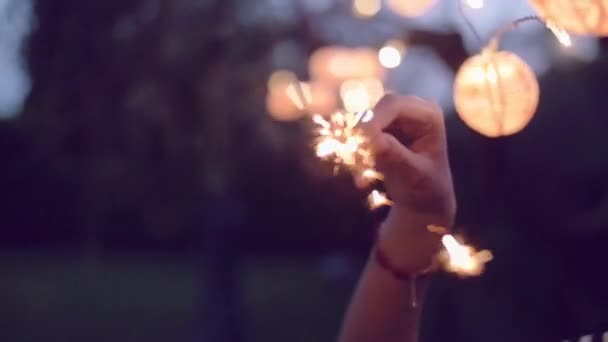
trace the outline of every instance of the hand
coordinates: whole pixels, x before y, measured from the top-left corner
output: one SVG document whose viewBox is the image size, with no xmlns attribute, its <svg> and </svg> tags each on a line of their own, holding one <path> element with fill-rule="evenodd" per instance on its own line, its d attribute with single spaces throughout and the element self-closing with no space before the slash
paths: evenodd
<svg viewBox="0 0 608 342">
<path fill-rule="evenodd" d="M 445 129 L 442 112 L 438 105 L 419 98 L 394 95 L 387 95 L 378 104 L 374 110 L 374 117 L 368 122 L 360 124 L 362 131 L 368 137 L 370 146 L 375 156 L 377 170 L 384 174 L 387 192 L 394 203 L 381 232 L 379 243 L 404 267 L 413 272 L 419 271 L 429 265 L 440 244 L 440 237 L 427 231 L 426 227 L 431 224 L 450 228 L 454 220 L 456 205 L 447 153 Z"/>
</svg>

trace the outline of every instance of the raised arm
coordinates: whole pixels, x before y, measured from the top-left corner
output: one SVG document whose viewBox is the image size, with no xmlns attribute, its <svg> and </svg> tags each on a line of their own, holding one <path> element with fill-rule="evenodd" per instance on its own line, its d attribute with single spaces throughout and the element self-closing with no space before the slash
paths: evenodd
<svg viewBox="0 0 608 342">
<path fill-rule="evenodd" d="M 374 111 L 375 115 L 371 121 L 362 124 L 361 128 L 368 137 L 377 162 L 377 169 L 384 174 L 387 191 L 394 203 L 387 218 L 380 228 L 377 241 L 359 283 L 345 318 L 339 340 L 341 342 L 417 342 L 420 316 L 428 279 L 421 277 L 413 283 L 396 276 L 391 270 L 404 274 L 414 276 L 424 272 L 432 262 L 440 244 L 440 237 L 425 229 L 430 224 L 448 227 L 452 225 L 455 213 L 455 201 L 447 153 L 443 114 L 437 105 L 419 98 L 388 95 L 379 102 Z M 411 298 L 414 293 L 418 298 Z M 412 302 L 418 303 L 414 308 Z"/>
</svg>

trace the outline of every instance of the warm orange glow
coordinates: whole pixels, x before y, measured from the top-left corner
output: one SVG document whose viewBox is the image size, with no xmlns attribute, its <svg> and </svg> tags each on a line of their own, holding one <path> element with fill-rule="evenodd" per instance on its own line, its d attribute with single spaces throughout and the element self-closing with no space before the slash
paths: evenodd
<svg viewBox="0 0 608 342">
<path fill-rule="evenodd" d="M 406 47 L 404 43 L 398 40 L 394 40 L 386 43 L 384 47 L 379 50 L 378 55 L 379 60 L 382 66 L 389 69 L 398 67 L 402 62 L 403 56 L 406 50 Z"/>
<path fill-rule="evenodd" d="M 366 18 L 375 16 L 381 9 L 381 0 L 353 0 L 353 11 L 357 16 Z"/>
<path fill-rule="evenodd" d="M 270 76 L 267 84 L 268 88 L 266 99 L 267 110 L 271 117 L 278 121 L 291 121 L 296 120 L 303 116 L 306 104 L 301 102 L 306 100 L 306 93 L 301 96 L 297 93 L 298 81 L 296 75 L 290 71 L 280 70 L 275 72 Z"/>
<path fill-rule="evenodd" d="M 385 92 L 383 84 L 380 80 L 373 78 L 367 78 L 369 79 L 352 80 L 348 80 L 343 83 L 340 88 L 340 97 L 346 111 L 351 112 L 361 112 L 373 107 L 381 99 Z"/>
<path fill-rule="evenodd" d="M 540 92 L 538 82 L 534 73 L 528 65 L 515 54 L 508 52 L 502 52 L 486 49 L 485 51 L 466 60 L 456 75 L 454 90 L 454 100 L 457 111 L 461 119 L 470 127 L 481 134 L 491 137 L 495 137 L 511 135 L 521 131 L 530 121 L 536 112 Z"/>
<path fill-rule="evenodd" d="M 374 78 L 382 79 L 384 76 L 384 71 L 378 60 L 377 53 L 375 50 L 366 48 L 352 49 L 336 46 L 330 46 L 321 48 L 315 51 L 310 58 L 309 63 L 309 73 L 312 79 L 323 81 L 328 83 L 339 84 L 344 81 L 351 79 Z"/>
<path fill-rule="evenodd" d="M 483 250 L 478 252 L 473 248 L 459 242 L 454 236 L 447 234 L 442 237 L 442 242 L 445 248 L 445 253 L 442 254 L 442 261 L 447 271 L 453 272 L 463 276 L 475 276 L 480 275 L 483 271 L 486 263 L 492 260 L 493 256 L 491 252 L 487 250 Z"/>
<path fill-rule="evenodd" d="M 333 88 L 329 85 L 320 81 L 313 81 L 311 82 L 301 82 L 302 89 L 304 89 L 307 102 L 306 111 L 313 113 L 319 113 L 327 115 L 334 112 L 338 107 L 338 98 Z M 301 101 L 295 100 L 299 102 Z"/>
<path fill-rule="evenodd" d="M 392 201 L 387 198 L 386 194 L 380 192 L 376 190 L 373 190 L 368 197 L 368 204 L 371 210 L 375 210 L 376 209 L 385 206 L 390 206 L 392 205 Z"/>
<path fill-rule="evenodd" d="M 575 33 L 587 35 L 608 36 L 608 0 L 530 0 L 530 3 L 542 18 L 551 22 L 558 26 Z"/>
<path fill-rule="evenodd" d="M 429 10 L 436 4 L 437 0 L 388 0 L 388 4 L 391 9 L 396 13 L 402 16 L 407 17 L 416 17 L 420 16 L 424 14 Z"/>
</svg>

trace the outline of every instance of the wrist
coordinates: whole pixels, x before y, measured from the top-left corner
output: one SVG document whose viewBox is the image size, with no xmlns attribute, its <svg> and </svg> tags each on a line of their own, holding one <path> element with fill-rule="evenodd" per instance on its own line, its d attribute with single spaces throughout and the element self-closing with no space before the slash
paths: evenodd
<svg viewBox="0 0 608 342">
<path fill-rule="evenodd" d="M 380 226 L 376 242 L 377 246 L 398 269 L 414 274 L 423 272 L 431 267 L 435 263 L 437 255 L 441 247 L 441 235 L 431 232 L 426 228 L 430 225 L 436 225 L 449 228 L 452 225 L 453 217 L 446 215 L 440 215 L 433 213 L 414 212 L 407 208 L 396 206 L 391 209 L 385 221 Z"/>
</svg>

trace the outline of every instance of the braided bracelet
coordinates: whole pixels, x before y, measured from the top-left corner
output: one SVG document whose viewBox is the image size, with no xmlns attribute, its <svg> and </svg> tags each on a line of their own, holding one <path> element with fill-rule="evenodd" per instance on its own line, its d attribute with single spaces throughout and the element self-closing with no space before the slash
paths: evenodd
<svg viewBox="0 0 608 342">
<path fill-rule="evenodd" d="M 410 286 L 411 304 L 413 309 L 417 307 L 417 291 L 416 284 L 417 280 L 429 277 L 438 267 L 438 263 L 436 258 L 433 258 L 433 260 L 429 266 L 419 272 L 413 273 L 401 270 L 392 263 L 387 255 L 380 247 L 378 242 L 379 240 L 379 226 L 375 235 L 375 243 L 373 249 L 373 256 L 378 265 L 391 274 L 395 278 L 402 281 L 410 281 Z"/>
</svg>

